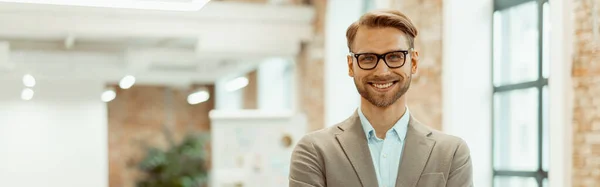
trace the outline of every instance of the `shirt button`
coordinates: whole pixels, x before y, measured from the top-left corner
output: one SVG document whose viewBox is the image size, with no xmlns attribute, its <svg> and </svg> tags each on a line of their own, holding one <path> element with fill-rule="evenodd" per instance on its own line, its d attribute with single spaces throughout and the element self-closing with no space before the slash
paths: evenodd
<svg viewBox="0 0 600 187">
<path fill-rule="evenodd" d="M 387 154 L 384 153 L 383 156 L 383 158 L 387 158 Z M 384 185 L 384 187 L 385 187 L 385 186 Z"/>
</svg>

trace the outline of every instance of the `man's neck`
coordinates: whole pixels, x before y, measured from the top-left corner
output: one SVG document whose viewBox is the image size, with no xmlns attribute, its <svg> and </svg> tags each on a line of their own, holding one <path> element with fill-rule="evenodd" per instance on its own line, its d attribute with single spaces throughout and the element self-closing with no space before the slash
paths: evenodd
<svg viewBox="0 0 600 187">
<path fill-rule="evenodd" d="M 396 102 L 389 106 L 384 108 L 375 106 L 365 99 L 361 97 L 361 110 L 363 114 L 368 120 L 369 122 L 375 130 L 377 137 L 384 138 L 387 131 L 392 128 L 399 119 L 405 114 L 406 110 L 406 101 L 404 97 L 399 98 Z"/>
</svg>

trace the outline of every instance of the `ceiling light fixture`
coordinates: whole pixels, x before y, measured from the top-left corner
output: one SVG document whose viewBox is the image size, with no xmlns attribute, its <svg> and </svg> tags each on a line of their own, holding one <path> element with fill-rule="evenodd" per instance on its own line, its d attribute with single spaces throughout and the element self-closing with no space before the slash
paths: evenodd
<svg viewBox="0 0 600 187">
<path fill-rule="evenodd" d="M 107 103 L 115 99 L 116 97 L 116 92 L 112 89 L 108 89 L 104 91 L 101 95 L 101 99 L 102 101 Z"/>
<path fill-rule="evenodd" d="M 128 89 L 132 87 L 135 83 L 136 79 L 135 77 L 131 75 L 128 75 L 121 79 L 121 81 L 119 83 L 119 87 L 122 89 Z"/>
<path fill-rule="evenodd" d="M 201 88 L 203 89 L 199 89 L 189 95 L 188 94 L 187 100 L 189 104 L 194 105 L 207 101 L 210 97 L 210 95 L 206 88 Z"/>
<path fill-rule="evenodd" d="M 179 1 L 159 0 L 0 0 L 0 2 L 28 3 L 37 4 L 63 5 L 72 6 L 81 6 L 94 7 L 113 8 L 136 9 L 155 10 L 178 11 L 197 11 L 201 9 L 204 5 L 211 0 L 177 0 Z"/>
<path fill-rule="evenodd" d="M 249 82 L 249 80 L 245 77 L 239 77 L 237 78 L 232 80 L 228 82 L 225 86 L 226 91 L 231 92 L 241 89 L 247 86 Z"/>
<path fill-rule="evenodd" d="M 32 99 L 34 95 L 34 91 L 33 90 L 29 88 L 25 88 L 21 93 L 21 99 L 26 100 L 24 101 L 28 101 Z"/>
<path fill-rule="evenodd" d="M 36 85 L 36 81 L 35 79 L 32 75 L 28 74 L 27 74 L 23 76 L 23 84 L 27 87 L 31 88 L 35 86 Z"/>
</svg>

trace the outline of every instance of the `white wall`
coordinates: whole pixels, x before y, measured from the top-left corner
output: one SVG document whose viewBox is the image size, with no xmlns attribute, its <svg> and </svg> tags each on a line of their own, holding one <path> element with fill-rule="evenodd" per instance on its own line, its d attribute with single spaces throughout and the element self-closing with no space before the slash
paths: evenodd
<svg viewBox="0 0 600 187">
<path fill-rule="evenodd" d="M 243 75 L 238 76 L 232 76 L 225 78 L 218 79 L 215 83 L 215 109 L 226 110 L 238 110 L 243 108 L 243 88 L 232 92 L 227 91 L 225 87 L 228 82 L 229 81 Z"/>
<path fill-rule="evenodd" d="M 277 111 L 286 109 L 291 111 L 294 96 L 293 89 L 295 87 L 294 74 L 294 66 L 291 60 L 283 58 L 271 58 L 266 60 L 258 66 L 257 73 L 257 105 L 258 109 L 263 110 Z"/>
<path fill-rule="evenodd" d="M 491 50 L 493 1 L 489 0 L 474 1 L 470 0 L 444 0 L 443 51 L 443 130 L 450 134 L 456 135 L 464 139 L 470 147 L 474 170 L 474 186 L 490 186 L 492 178 L 491 157 L 491 103 L 492 99 L 491 70 Z"/>
<path fill-rule="evenodd" d="M 360 102 L 360 97 L 356 89 L 352 78 L 348 76 L 348 69 L 346 57 L 349 52 L 347 47 L 345 34 L 348 26 L 362 15 L 362 0 L 329 0 L 327 6 L 325 39 L 325 86 L 325 126 L 331 126 L 342 121 L 350 116 L 357 108 Z"/>
<path fill-rule="evenodd" d="M 34 88 L 36 92 L 32 101 L 22 101 L 19 96 L 23 86 L 20 80 L 0 80 L 1 89 L 0 94 L 0 186 L 29 187 L 43 186 L 48 187 L 108 187 L 107 134 L 106 105 L 100 101 L 99 97 L 103 88 L 100 82 L 75 81 L 63 82 L 47 82 L 38 80 L 38 85 Z"/>
<path fill-rule="evenodd" d="M 572 61 L 572 56 L 574 47 L 573 39 L 574 33 L 572 0 L 565 0 L 563 1 L 552 1 L 550 4 L 550 18 L 551 22 L 550 45 L 550 63 L 549 94 L 550 99 L 549 108 L 549 126 L 550 154 L 549 183 L 558 186 L 572 186 L 572 158 L 573 142 L 572 138 L 573 100 L 573 89 L 571 77 Z"/>
</svg>

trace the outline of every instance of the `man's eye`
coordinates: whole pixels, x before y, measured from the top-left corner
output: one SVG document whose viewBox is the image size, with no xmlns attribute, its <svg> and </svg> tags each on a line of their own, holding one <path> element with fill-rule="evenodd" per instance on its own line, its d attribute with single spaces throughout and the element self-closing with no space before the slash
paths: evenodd
<svg viewBox="0 0 600 187">
<path fill-rule="evenodd" d="M 401 56 L 397 55 L 390 55 L 390 57 L 389 58 L 393 60 L 401 59 Z"/>
<path fill-rule="evenodd" d="M 367 61 L 371 61 L 375 60 L 375 58 L 371 56 L 364 56 L 366 57 L 362 57 L 361 60 Z"/>
</svg>

